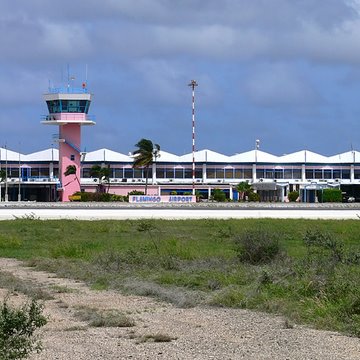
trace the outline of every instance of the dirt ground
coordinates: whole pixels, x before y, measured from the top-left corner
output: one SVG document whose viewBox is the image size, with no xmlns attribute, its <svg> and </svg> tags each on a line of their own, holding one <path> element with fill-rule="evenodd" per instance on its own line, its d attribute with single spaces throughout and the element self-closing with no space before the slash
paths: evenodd
<svg viewBox="0 0 360 360">
<path fill-rule="evenodd" d="M 35 284 L 52 295 L 53 299 L 44 301 L 45 313 L 48 318 L 48 324 L 40 330 L 44 348 L 42 352 L 31 356 L 31 360 L 40 360 L 65 359 L 69 360 L 126 359 L 275 359 L 279 360 L 330 359 L 360 360 L 360 339 L 348 337 L 332 332 L 319 331 L 300 326 L 290 326 L 283 318 L 244 310 L 206 307 L 198 307 L 187 309 L 180 309 L 166 303 L 139 296 L 126 296 L 114 291 L 95 291 L 88 288 L 85 284 L 68 279 L 59 278 L 50 273 L 37 271 L 26 267 L 18 260 L 0 258 L 0 269 L 9 273 L 31 284 Z M 79 319 L 76 314 L 79 308 L 89 308 L 96 312 L 108 310 L 117 310 L 133 321 L 135 326 L 123 327 L 95 327 Z M 24 295 L 12 293 L 9 300 L 17 305 L 27 300 Z M 9 292 L 5 289 L 0 289 L 0 299 L 4 298 Z"/>
</svg>

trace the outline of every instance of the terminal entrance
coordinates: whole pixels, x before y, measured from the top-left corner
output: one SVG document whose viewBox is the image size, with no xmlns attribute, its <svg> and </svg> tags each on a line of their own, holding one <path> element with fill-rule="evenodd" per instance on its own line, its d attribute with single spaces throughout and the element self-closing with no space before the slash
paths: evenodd
<svg viewBox="0 0 360 360">
<path fill-rule="evenodd" d="M 57 201 L 56 196 L 56 185 L 21 185 L 20 187 L 21 201 L 29 201 L 44 202 Z M 17 185 L 8 184 L 8 201 L 14 202 L 18 202 L 19 186 Z M 5 184 L 1 184 L 1 201 L 3 202 L 5 199 L 5 195 L 6 189 Z"/>
</svg>

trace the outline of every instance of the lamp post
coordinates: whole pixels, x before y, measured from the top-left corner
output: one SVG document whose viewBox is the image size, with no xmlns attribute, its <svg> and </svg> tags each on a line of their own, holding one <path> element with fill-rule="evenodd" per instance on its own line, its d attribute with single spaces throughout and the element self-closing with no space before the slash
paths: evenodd
<svg viewBox="0 0 360 360">
<path fill-rule="evenodd" d="M 5 202 L 8 202 L 8 175 L 7 158 L 7 146 L 5 143 L 5 161 L 6 159 L 5 164 L 6 162 L 5 171 L 5 198 Z"/>
<path fill-rule="evenodd" d="M 155 179 L 156 177 L 156 166 L 157 157 L 158 159 L 161 155 L 160 152 L 160 149 L 155 146 L 154 150 L 153 151 L 153 160 L 154 158 L 152 169 L 152 186 L 154 183 L 154 172 L 155 174 Z M 159 194 L 160 196 L 160 191 Z"/>
<path fill-rule="evenodd" d="M 3 179 L 2 176 L 1 161 L 1 150 L 2 150 L 0 147 L 0 203 L 2 200 L 2 183 Z"/>
<path fill-rule="evenodd" d="M 192 81 L 188 84 L 192 89 L 192 194 L 194 197 L 195 193 L 195 87 L 198 86 L 197 82 L 194 80 L 190 80 Z"/>
<path fill-rule="evenodd" d="M 260 141 L 258 138 L 255 142 L 255 162 L 257 162 L 257 152 L 260 146 Z"/>
<path fill-rule="evenodd" d="M 20 145 L 19 148 L 19 162 L 18 179 L 18 202 L 22 201 L 21 200 L 21 167 L 20 150 Z"/>
<path fill-rule="evenodd" d="M 253 182 L 254 184 L 257 180 L 257 166 L 258 154 L 258 150 L 260 145 L 260 141 L 258 138 L 255 142 L 255 148 L 254 155 L 255 159 L 254 160 L 252 177 L 253 177 Z"/>
</svg>

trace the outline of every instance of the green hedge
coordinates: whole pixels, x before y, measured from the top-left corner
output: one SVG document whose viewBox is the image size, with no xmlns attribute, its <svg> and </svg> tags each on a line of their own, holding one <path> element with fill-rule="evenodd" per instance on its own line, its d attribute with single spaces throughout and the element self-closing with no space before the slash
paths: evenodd
<svg viewBox="0 0 360 360">
<path fill-rule="evenodd" d="M 128 200 L 128 196 L 119 195 L 107 193 L 91 192 L 77 192 L 72 195 L 72 199 L 73 198 L 77 199 L 79 195 L 80 196 L 80 200 L 74 200 L 72 201 L 91 202 L 127 202 Z"/>
<path fill-rule="evenodd" d="M 342 202 L 342 193 L 340 189 L 335 189 L 329 188 L 327 189 L 323 189 L 322 191 L 318 191 L 317 194 L 319 203 L 320 202 Z"/>
</svg>

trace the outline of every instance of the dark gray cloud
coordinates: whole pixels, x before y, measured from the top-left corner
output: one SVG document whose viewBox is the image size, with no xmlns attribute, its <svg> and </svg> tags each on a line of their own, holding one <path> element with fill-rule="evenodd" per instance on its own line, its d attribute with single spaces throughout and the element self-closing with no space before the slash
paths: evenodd
<svg viewBox="0 0 360 360">
<path fill-rule="evenodd" d="M 304 144 L 303 138 L 314 139 L 306 122 L 322 124 L 339 121 L 333 114 L 339 114 L 353 134 L 360 129 L 355 115 L 360 111 L 354 94 L 359 93 L 360 53 L 360 0 L 181 0 L 79 0 L 75 1 L 19 0 L 1 0 L 0 5 L 0 105 L 2 112 L 0 118 L 1 136 L 15 142 L 22 137 L 32 151 L 49 143 L 53 129 L 44 129 L 38 122 L 40 115 L 47 110 L 40 96 L 47 88 L 49 81 L 56 86 L 67 81 L 67 63 L 78 85 L 85 79 L 85 65 L 88 64 L 89 84 L 95 95 L 92 108 L 98 119 L 96 133 L 87 128 L 84 140 L 94 148 L 108 145 L 125 152 L 132 148 L 138 137 L 149 136 L 170 146 L 169 151 L 183 153 L 189 128 L 191 94 L 187 84 L 194 77 L 199 83 L 197 94 L 199 145 L 228 153 L 243 150 L 260 135 L 273 151 L 282 153 L 301 148 Z M 280 142 L 276 139 L 285 122 L 294 128 L 295 138 Z M 332 134 L 336 126 L 329 126 L 329 139 L 343 147 L 349 141 Z M 31 123 L 34 133 L 43 134 L 37 142 L 29 141 L 27 134 Z M 5 119 L 16 116 L 19 126 L 12 131 Z M 229 139 L 243 137 L 241 141 L 228 140 L 216 127 L 231 132 Z M 335 147 L 323 139 L 320 145 L 325 152 Z M 279 149 L 280 144 L 290 149 Z"/>
<path fill-rule="evenodd" d="M 264 106 L 275 106 L 282 107 L 286 106 L 295 107 L 304 107 L 313 106 L 320 103 L 321 99 L 319 95 L 312 85 L 310 79 L 305 78 L 308 76 L 297 69 L 295 65 L 291 66 L 281 63 L 267 63 L 255 67 L 246 84 L 244 93 L 255 105 Z"/>
</svg>

